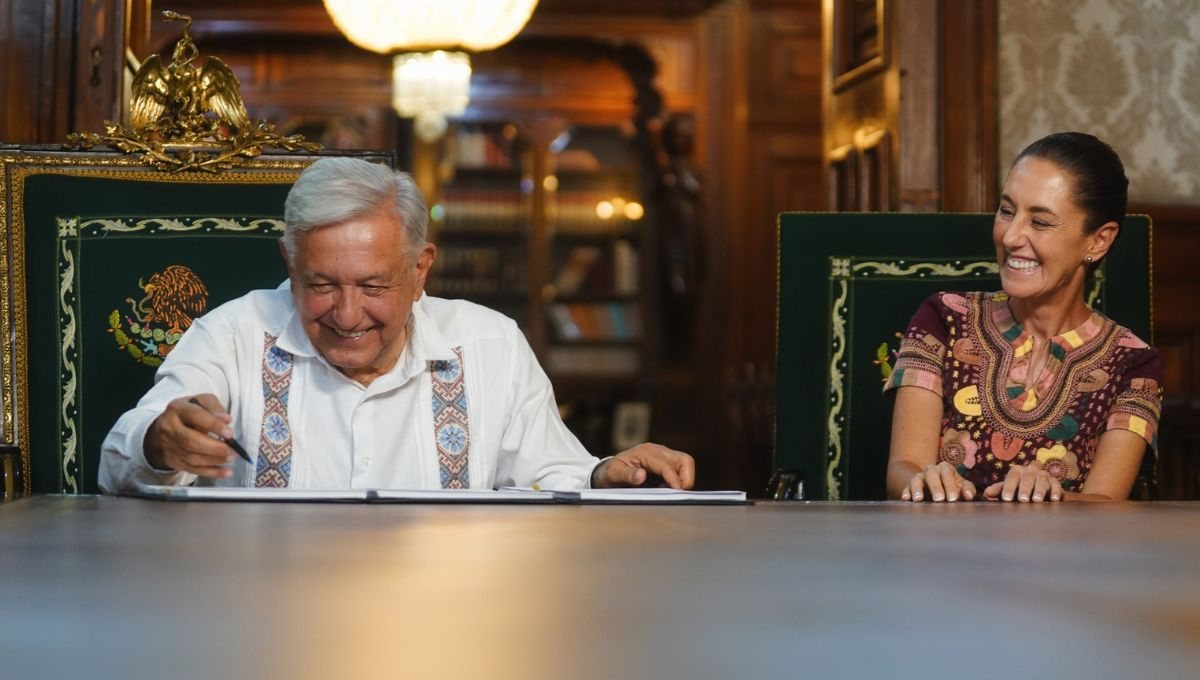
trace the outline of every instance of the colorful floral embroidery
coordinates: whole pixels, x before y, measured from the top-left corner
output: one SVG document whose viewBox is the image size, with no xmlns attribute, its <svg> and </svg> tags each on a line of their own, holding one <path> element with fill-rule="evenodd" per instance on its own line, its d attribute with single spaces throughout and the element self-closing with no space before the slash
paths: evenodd
<svg viewBox="0 0 1200 680">
<path fill-rule="evenodd" d="M 1020 451 L 1025 444 L 1025 440 L 999 432 L 993 432 L 990 441 L 992 452 L 999 460 L 1005 461 L 1012 460 Z"/>
<path fill-rule="evenodd" d="M 259 450 L 256 462 L 255 487 L 288 487 L 292 466 L 292 435 L 287 415 L 288 396 L 293 364 L 291 355 L 276 346 L 277 336 L 264 334 L 264 352 L 261 372 L 264 409 L 259 441 Z"/>
<path fill-rule="evenodd" d="M 1009 468 L 1038 460 L 1060 472 L 1065 487 L 1084 483 L 1100 434 L 1109 429 L 1127 429 L 1154 445 L 1161 402 L 1160 365 L 1157 353 L 1123 327 L 1095 312 L 1080 326 L 1050 339 L 1044 369 L 1029 382 L 1034 338 L 1015 321 L 1003 293 L 945 293 L 931 297 L 916 313 L 898 352 L 897 362 L 885 389 L 907 386 L 925 387 L 942 396 L 944 403 L 940 457 L 944 460 L 958 459 L 961 450 L 963 475 L 980 486 L 1001 481 Z M 934 347 L 948 347 L 950 351 L 933 352 Z M 973 467 L 964 463 L 973 456 Z"/>
<path fill-rule="evenodd" d="M 1056 444 L 1049 448 L 1041 448 L 1037 451 L 1036 458 L 1047 472 L 1061 481 L 1079 479 L 1080 473 L 1077 456 L 1073 453 L 1067 450 L 1063 444 Z"/>
<path fill-rule="evenodd" d="M 970 433 L 958 430 L 948 429 L 943 432 L 940 450 L 940 459 L 956 467 L 961 465 L 969 469 L 975 467 L 978 446 L 970 437 Z"/>
<path fill-rule="evenodd" d="M 429 366 L 432 380 L 435 443 L 438 451 L 440 470 L 440 482 L 443 489 L 464 489 L 470 487 L 468 462 L 470 442 L 470 429 L 467 398 L 465 388 L 465 373 L 461 347 L 454 348 L 456 360 L 430 362 Z"/>
</svg>

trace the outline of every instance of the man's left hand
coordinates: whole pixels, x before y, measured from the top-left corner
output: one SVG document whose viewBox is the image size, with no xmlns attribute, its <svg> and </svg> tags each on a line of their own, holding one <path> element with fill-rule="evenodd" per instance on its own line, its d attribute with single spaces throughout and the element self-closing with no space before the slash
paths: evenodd
<svg viewBox="0 0 1200 680">
<path fill-rule="evenodd" d="M 644 443 L 622 452 L 613 457 L 602 462 L 594 472 L 592 481 L 595 488 L 634 487 L 644 484 L 651 474 L 661 477 L 666 486 L 677 489 L 691 489 L 695 479 L 695 460 L 688 454 L 651 443 Z"/>
</svg>

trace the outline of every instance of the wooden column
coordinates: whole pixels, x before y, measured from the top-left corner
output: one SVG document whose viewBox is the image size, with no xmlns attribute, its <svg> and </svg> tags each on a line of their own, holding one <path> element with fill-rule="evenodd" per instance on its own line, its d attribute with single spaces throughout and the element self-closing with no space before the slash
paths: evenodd
<svg viewBox="0 0 1200 680">
<path fill-rule="evenodd" d="M 970 2 L 945 0 L 941 3 L 940 82 L 939 93 L 942 111 L 941 158 L 942 211 L 994 211 L 998 198 L 997 160 L 998 146 L 998 110 L 996 100 L 997 9 L 995 0 L 974 0 Z"/>
</svg>

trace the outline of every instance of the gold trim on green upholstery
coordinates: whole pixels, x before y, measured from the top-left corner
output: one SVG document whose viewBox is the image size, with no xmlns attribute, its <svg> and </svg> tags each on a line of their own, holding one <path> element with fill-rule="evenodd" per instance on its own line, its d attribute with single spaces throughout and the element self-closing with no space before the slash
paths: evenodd
<svg viewBox="0 0 1200 680">
<path fill-rule="evenodd" d="M 60 396 L 59 420 L 60 462 L 65 491 L 79 492 L 78 438 L 82 429 L 81 382 L 76 365 L 82 332 L 78 324 L 80 301 L 75 287 L 78 279 L 75 263 L 79 258 L 82 242 L 91 239 L 109 239 L 132 235 L 143 237 L 168 237 L 179 234 L 255 234 L 277 240 L 283 235 L 284 221 L 276 218 L 218 217 L 175 217 L 131 218 L 115 216 L 86 219 L 57 217 L 60 288 L 59 294 L 60 346 L 59 392 Z M 119 337 L 117 347 L 138 362 L 154 368 L 161 364 L 165 353 L 149 352 L 128 337 L 129 331 L 149 333 L 142 342 L 154 342 L 160 340 L 155 334 L 163 335 L 159 346 L 168 351 L 182 334 L 182 329 L 142 328 L 135 323 L 132 329 L 122 327 L 120 310 L 114 309 L 108 316 L 110 330 Z M 207 306 L 207 290 L 203 302 Z"/>
<path fill-rule="evenodd" d="M 868 278 L 918 278 L 932 281 L 951 280 L 967 276 L 996 275 L 999 269 L 994 261 L 925 261 L 921 262 L 868 260 L 860 262 L 853 258 L 830 257 L 830 277 L 833 299 L 830 305 L 830 324 L 833 340 L 833 352 L 829 365 L 830 405 L 826 425 L 829 459 L 825 472 L 826 499 L 841 500 L 841 476 L 840 466 L 848 435 L 842 427 L 846 417 L 843 412 L 848 386 L 844 351 L 848 344 L 846 330 L 851 310 L 847 302 L 851 281 Z"/>
<path fill-rule="evenodd" d="M 24 492 L 94 492 L 99 442 L 118 416 L 150 385 L 157 365 L 198 314 L 252 288 L 274 287 L 287 276 L 276 245 L 282 230 L 283 198 L 301 171 L 321 156 L 313 154 L 266 154 L 248 161 L 244 167 L 223 172 L 164 172 L 147 166 L 137 158 L 103 150 L 83 152 L 37 147 L 0 147 L 0 424 L 0 443 L 20 447 Z M 321 155 L 353 155 L 394 166 L 394 155 L 383 152 L 353 152 Z M 154 314 L 155 304 L 173 301 L 183 306 Z M 166 285 L 176 286 L 173 298 L 162 293 Z"/>
</svg>

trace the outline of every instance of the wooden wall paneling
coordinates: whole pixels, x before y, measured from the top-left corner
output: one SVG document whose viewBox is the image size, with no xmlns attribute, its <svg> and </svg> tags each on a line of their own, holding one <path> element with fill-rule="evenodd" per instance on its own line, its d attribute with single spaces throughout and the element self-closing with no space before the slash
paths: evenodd
<svg viewBox="0 0 1200 680">
<path fill-rule="evenodd" d="M 124 75 L 128 21 L 146 10 L 145 6 L 134 0 L 50 0 L 0 0 L 0 91 L 5 111 L 0 117 L 0 141 L 10 143 L 62 143 L 69 131 L 102 131 L 104 120 L 120 121 L 124 107 Z"/>
<path fill-rule="evenodd" d="M 800 2 L 727 2 L 709 16 L 727 30 L 725 47 L 734 49 L 725 59 L 736 59 L 722 81 L 709 72 L 710 116 L 725 126 L 725 131 L 710 129 L 709 151 L 722 154 L 733 139 L 737 155 L 709 159 L 708 168 L 723 179 L 707 183 L 726 192 L 724 222 L 714 225 L 714 296 L 723 313 L 720 323 L 720 404 L 724 405 L 722 449 L 722 482 L 762 494 L 770 473 L 773 433 L 770 428 L 774 408 L 775 262 L 775 232 L 778 212 L 789 210 L 811 210 L 823 207 L 820 84 L 820 1 Z M 705 62 L 707 68 L 722 69 L 717 63 Z"/>
<path fill-rule="evenodd" d="M 615 14 L 691 17 L 712 6 L 718 4 L 717 0 L 605 0 L 602 4 L 592 0 L 541 0 L 537 11 L 549 14 L 577 16 Z"/>
<path fill-rule="evenodd" d="M 997 23 L 998 19 L 997 0 L 976 0 L 969 2 L 942 0 L 940 41 L 941 57 L 940 97 L 942 113 L 942 137 L 940 151 L 942 158 L 942 211 L 994 211 L 998 198 L 997 158 L 998 148 L 998 111 L 996 100 Z"/>
<path fill-rule="evenodd" d="M 991 211 L 997 196 L 996 160 L 997 146 L 996 103 L 996 1 L 962 2 L 947 0 L 913 3 L 883 2 L 876 8 L 882 20 L 879 29 L 881 52 L 860 66 L 862 48 L 852 42 L 863 37 L 853 32 L 857 19 L 843 14 L 863 11 L 864 4 L 853 0 L 828 0 L 825 5 L 825 153 L 854 142 L 855 137 L 883 127 L 891 136 L 891 168 L 888 205 L 903 211 Z M 860 172 L 871 167 L 860 158 Z"/>
<path fill-rule="evenodd" d="M 891 143 L 900 150 L 895 159 L 897 190 L 896 210 L 917 212 L 936 212 L 941 205 L 940 120 L 938 94 L 939 75 L 938 68 L 939 56 L 933 38 L 938 35 L 939 5 L 935 2 L 910 3 L 897 8 L 894 21 L 899 91 L 897 133 Z"/>
<path fill-rule="evenodd" d="M 73 34 L 76 13 L 75 2 L 68 0 L 0 0 L 0 100 L 4 104 L 0 113 L 0 143 L 51 143 L 63 141 L 70 125 L 70 79 L 72 70 Z"/>
<path fill-rule="evenodd" d="M 750 125 L 760 128 L 768 124 L 778 124 L 790 129 L 819 130 L 821 122 L 820 100 L 821 74 L 821 29 L 815 0 L 807 2 L 791 2 L 784 7 L 756 8 L 749 18 L 750 71 L 749 75 Z"/>
<path fill-rule="evenodd" d="M 126 21 L 127 11 L 133 8 L 126 2 L 113 2 L 109 0 L 79 0 L 78 5 L 78 33 L 76 44 L 73 89 L 74 114 L 71 123 L 75 130 L 98 132 L 103 131 L 105 121 L 121 121 L 126 104 L 122 99 L 124 88 Z"/>
<path fill-rule="evenodd" d="M 856 137 L 855 145 L 859 162 L 855 165 L 858 172 L 858 211 L 888 211 L 892 209 L 890 194 L 892 165 L 891 143 L 893 137 L 884 129 L 870 131 L 860 130 Z"/>
<path fill-rule="evenodd" d="M 530 22 L 518 37 L 518 42 L 530 39 L 584 39 L 618 45 L 632 43 L 644 49 L 654 60 L 658 69 L 654 83 L 663 98 L 664 109 L 668 112 L 692 112 L 697 109 L 701 75 L 699 62 L 704 20 L 700 19 L 670 19 L 652 16 L 630 16 L 612 12 L 590 15 L 582 22 L 578 16 L 562 13 L 544 12 L 540 3 Z"/>
<path fill-rule="evenodd" d="M 888 33 L 885 29 L 886 0 L 832 0 L 832 29 L 833 41 L 831 47 L 833 79 L 834 90 L 841 90 L 888 67 L 889 56 Z"/>
<path fill-rule="evenodd" d="M 344 41 L 330 40 L 306 41 L 302 49 L 273 49 L 268 58 L 269 87 L 273 90 L 310 90 L 351 93 L 365 91 L 379 98 L 381 86 L 383 99 L 389 99 L 392 73 L 391 57 L 355 48 Z"/>
<path fill-rule="evenodd" d="M 895 64 L 896 41 L 892 39 L 892 15 L 897 11 L 892 2 L 880 2 L 877 7 L 879 21 L 875 29 L 878 53 L 863 62 L 862 47 L 855 47 L 855 22 L 843 14 L 857 10 L 857 5 L 847 0 L 826 0 L 822 6 L 822 61 L 821 72 L 823 151 L 825 194 L 828 198 L 827 209 L 837 209 L 848 204 L 838 202 L 842 190 L 827 185 L 843 171 L 832 167 L 835 162 L 842 163 L 846 156 L 845 147 L 855 148 L 854 168 L 856 197 L 850 204 L 852 209 L 862 209 L 864 192 L 872 189 L 864 184 L 869 169 L 860 152 L 863 136 L 876 134 L 881 130 L 892 132 L 891 139 L 897 141 L 899 77 Z M 874 188 L 889 195 L 884 204 L 894 205 L 896 173 L 889 170 L 886 174 L 891 183 Z M 895 154 L 888 154 L 889 161 L 894 159 Z M 861 58 L 855 62 L 854 54 Z"/>
<path fill-rule="evenodd" d="M 239 80 L 242 95 L 252 119 L 263 119 L 275 124 L 281 134 L 300 134 L 329 148 L 390 148 L 395 146 L 397 121 L 390 104 L 390 61 L 388 57 L 356 48 L 339 36 L 309 36 L 301 41 L 271 34 L 256 36 L 241 34 L 235 37 L 213 35 L 207 38 L 196 38 L 202 53 L 216 55 L 228 64 Z M 174 43 L 164 42 L 160 48 L 169 53 Z"/>
<path fill-rule="evenodd" d="M 637 111 L 636 97 L 640 94 L 631 83 L 630 75 L 618 61 L 624 54 L 632 58 L 639 48 L 632 45 L 626 48 L 598 41 L 565 41 L 560 39 L 522 38 L 497 49 L 474 55 L 470 102 L 463 119 L 493 120 L 499 117 L 519 118 L 542 115 L 551 112 L 564 116 L 574 124 L 619 125 L 631 122 Z M 546 68 L 546 54 L 555 54 L 552 68 Z"/>
<path fill-rule="evenodd" d="M 826 185 L 828 187 L 827 204 L 833 211 L 852 211 L 857 209 L 859 192 L 857 182 L 858 177 L 857 162 L 857 150 L 853 144 L 846 144 L 827 152 L 827 158 Z"/>
<path fill-rule="evenodd" d="M 205 41 L 215 38 L 254 40 L 267 36 L 288 36 L 303 42 L 310 38 L 342 38 L 321 2 L 305 4 L 302 0 L 286 0 L 278 2 L 265 2 L 261 0 L 251 3 L 240 0 L 171 0 L 169 9 L 192 17 L 193 23 L 190 33 L 202 48 Z M 159 52 L 173 45 L 180 35 L 179 25 L 162 20 L 159 10 L 167 7 L 161 6 L 152 13 L 148 52 Z"/>
</svg>

